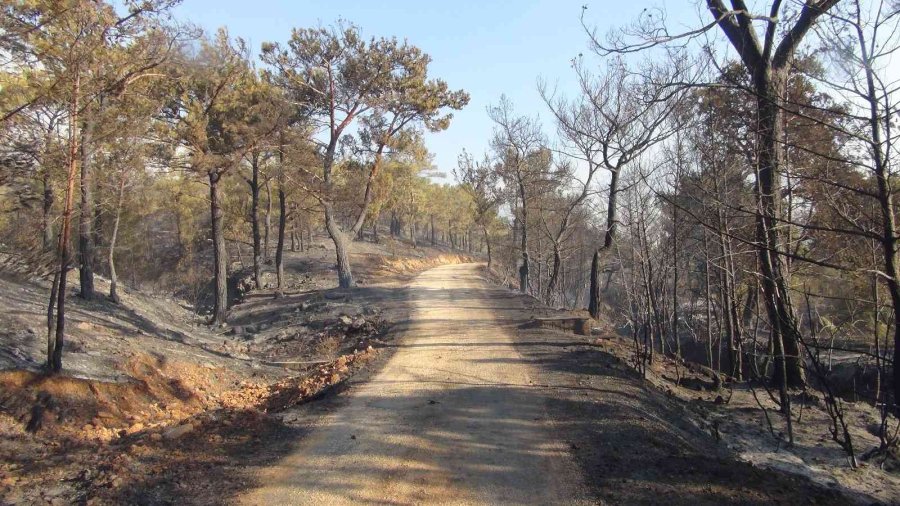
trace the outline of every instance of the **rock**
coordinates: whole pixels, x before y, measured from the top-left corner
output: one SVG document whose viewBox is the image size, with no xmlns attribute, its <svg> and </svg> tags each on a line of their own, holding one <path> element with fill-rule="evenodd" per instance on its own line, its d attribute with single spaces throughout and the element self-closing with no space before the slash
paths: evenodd
<svg viewBox="0 0 900 506">
<path fill-rule="evenodd" d="M 162 436 L 163 438 L 171 440 L 180 438 L 188 434 L 193 431 L 195 427 L 190 423 L 186 423 L 181 425 L 171 428 L 163 432 Z"/>
<path fill-rule="evenodd" d="M 131 434 L 138 432 L 144 429 L 144 424 L 139 422 L 131 425 L 127 430 L 128 433 Z"/>
<path fill-rule="evenodd" d="M 45 497 L 52 498 L 59 497 L 67 492 L 68 488 L 64 486 L 58 486 L 45 490 L 43 494 Z"/>
<path fill-rule="evenodd" d="M 158 433 L 153 433 L 149 435 L 150 440 L 155 441 L 157 442 L 162 440 L 162 434 Z"/>
<path fill-rule="evenodd" d="M 340 318 L 341 323 L 348 326 L 352 325 L 353 321 L 354 320 L 350 317 L 346 315 L 341 315 Z"/>
<path fill-rule="evenodd" d="M 18 505 L 21 504 L 30 504 L 38 502 L 36 497 L 28 497 L 20 490 L 13 489 L 6 493 L 5 493 L 3 497 L 6 502 L 4 504 Z"/>
</svg>

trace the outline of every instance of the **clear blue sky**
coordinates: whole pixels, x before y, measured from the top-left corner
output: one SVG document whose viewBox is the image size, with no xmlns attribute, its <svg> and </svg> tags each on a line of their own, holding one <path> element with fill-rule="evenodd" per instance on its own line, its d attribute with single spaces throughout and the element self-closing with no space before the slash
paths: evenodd
<svg viewBox="0 0 900 506">
<path fill-rule="evenodd" d="M 256 52 L 263 41 L 286 41 L 292 27 L 327 25 L 341 18 L 357 24 L 366 36 L 393 36 L 406 39 L 432 56 L 431 74 L 446 80 L 451 87 L 464 89 L 470 93 L 471 101 L 467 108 L 459 112 L 448 130 L 428 137 L 427 142 L 439 169 L 448 173 L 456 164 L 456 158 L 463 148 L 479 156 L 486 149 L 492 126 L 485 111 L 487 105 L 496 102 L 504 92 L 523 114 L 540 116 L 549 134 L 553 126 L 536 90 L 536 78 L 541 76 L 565 89 L 572 89 L 574 82 L 569 60 L 587 48 L 587 38 L 579 23 L 582 5 L 588 4 L 588 18 L 603 31 L 635 19 L 643 8 L 664 3 L 659 0 L 636 0 L 632 2 L 575 0 L 527 0 L 503 2 L 488 0 L 427 1 L 323 0 L 185 0 L 175 11 L 178 19 L 191 21 L 210 31 L 226 25 L 231 34 L 247 39 Z M 693 13 L 692 2 L 676 2 Z"/>
</svg>

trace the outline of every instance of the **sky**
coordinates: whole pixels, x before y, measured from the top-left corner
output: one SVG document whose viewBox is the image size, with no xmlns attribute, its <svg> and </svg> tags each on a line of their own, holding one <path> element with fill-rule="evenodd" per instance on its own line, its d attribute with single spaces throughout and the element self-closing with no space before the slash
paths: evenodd
<svg viewBox="0 0 900 506">
<path fill-rule="evenodd" d="M 433 1 L 421 0 L 186 0 L 174 10 L 178 19 L 192 22 L 211 32 L 222 26 L 228 27 L 230 35 L 245 38 L 257 54 L 261 43 L 269 41 L 285 42 L 292 28 L 330 25 L 340 18 L 357 24 L 365 36 L 395 36 L 421 48 L 432 57 L 430 76 L 442 78 L 454 89 L 462 88 L 472 96 L 466 109 L 455 113 L 450 129 L 425 137 L 439 170 L 449 174 L 455 166 L 459 153 L 465 149 L 479 157 L 487 148 L 493 127 L 485 109 L 506 93 L 520 114 L 539 116 L 548 134 L 553 132 L 553 124 L 537 90 L 536 80 L 541 76 L 561 90 L 575 92 L 575 78 L 569 62 L 580 53 L 587 55 L 587 37 L 579 22 L 583 4 L 588 6 L 586 18 L 603 32 L 634 20 L 653 0 L 638 0 L 634 2 L 574 0 L 520 0 L 516 1 L 480 0 Z M 682 3 L 693 12 L 692 2 Z"/>
</svg>

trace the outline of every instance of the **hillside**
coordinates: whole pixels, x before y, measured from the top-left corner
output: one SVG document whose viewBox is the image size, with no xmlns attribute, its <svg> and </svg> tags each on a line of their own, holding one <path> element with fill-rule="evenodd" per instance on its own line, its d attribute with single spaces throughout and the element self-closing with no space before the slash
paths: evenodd
<svg viewBox="0 0 900 506">
<path fill-rule="evenodd" d="M 246 443 L 247 436 L 277 426 L 266 422 L 266 414 L 312 397 L 340 382 L 377 355 L 387 330 L 403 319 L 406 311 L 402 281 L 426 267 L 463 258 L 443 250 L 411 246 L 392 239 L 380 244 L 360 243 L 352 260 L 364 286 L 351 292 L 337 290 L 327 241 L 317 240 L 308 251 L 287 253 L 288 285 L 284 298 L 275 299 L 269 290 L 250 291 L 231 309 L 228 325 L 211 327 L 184 302 L 125 290 L 119 305 L 103 300 L 85 301 L 72 297 L 64 374 L 44 377 L 46 282 L 5 273 L 0 281 L 0 299 L 8 309 L 0 315 L 0 454 L 5 456 L 0 467 L 4 502 L 34 502 L 40 497 L 65 503 L 91 497 L 116 497 L 135 485 L 128 477 L 139 473 L 146 481 L 167 480 L 191 471 L 202 472 L 204 466 Z M 196 455 L 197 447 L 204 447 L 206 463 Z"/>
</svg>

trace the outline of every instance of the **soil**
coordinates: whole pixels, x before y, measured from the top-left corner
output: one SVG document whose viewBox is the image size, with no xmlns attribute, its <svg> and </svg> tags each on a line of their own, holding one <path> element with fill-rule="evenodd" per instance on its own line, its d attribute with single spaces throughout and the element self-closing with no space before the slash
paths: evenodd
<svg viewBox="0 0 900 506">
<path fill-rule="evenodd" d="M 40 330 L 46 286 L 40 281 L 11 276 L 0 278 L 0 296 L 10 309 L 0 315 L 0 504 L 74 504 L 475 503 L 658 504 L 662 498 L 672 504 L 859 504 L 895 502 L 900 493 L 898 475 L 870 461 L 851 472 L 839 447 L 829 439 L 824 410 L 810 394 L 795 403 L 803 407 L 792 447 L 784 444 L 777 415 L 762 397 L 776 432 L 773 436 L 752 392 L 711 386 L 709 379 L 679 363 L 658 359 L 644 379 L 633 369 L 630 343 L 600 325 L 593 337 L 531 326 L 532 318 L 573 314 L 548 309 L 534 299 L 493 285 L 467 257 L 399 243 L 358 243 L 353 268 L 362 282 L 356 290 L 336 290 L 326 242 L 307 252 L 288 254 L 289 290 L 280 299 L 269 289 L 248 292 L 232 310 L 228 327 L 210 328 L 182 302 L 128 292 L 121 305 L 72 298 L 72 327 L 65 374 L 50 378 L 39 373 L 43 338 Z M 863 403 L 848 404 L 848 413 L 863 422 L 874 415 Z M 862 452 L 877 440 L 863 429 L 853 435 Z"/>
</svg>

